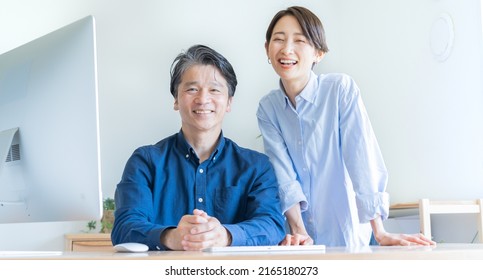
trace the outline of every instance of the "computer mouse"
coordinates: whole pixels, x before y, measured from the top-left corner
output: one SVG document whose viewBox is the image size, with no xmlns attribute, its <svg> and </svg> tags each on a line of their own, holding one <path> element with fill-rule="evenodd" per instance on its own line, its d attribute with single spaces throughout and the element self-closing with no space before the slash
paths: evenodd
<svg viewBox="0 0 483 280">
<path fill-rule="evenodd" d="M 149 248 L 147 245 L 140 243 L 130 242 L 128 243 L 121 243 L 114 246 L 114 248 L 116 251 L 117 252 L 145 252 L 149 250 Z"/>
</svg>

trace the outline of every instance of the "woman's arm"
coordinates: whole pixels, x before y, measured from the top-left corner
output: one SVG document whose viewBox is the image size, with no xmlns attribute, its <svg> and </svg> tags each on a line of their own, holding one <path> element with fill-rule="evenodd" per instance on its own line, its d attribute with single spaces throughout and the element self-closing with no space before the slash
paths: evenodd
<svg viewBox="0 0 483 280">
<path fill-rule="evenodd" d="M 285 213 L 290 229 L 290 234 L 287 234 L 283 241 L 279 245 L 313 245 L 313 240 L 308 234 L 305 227 L 301 214 L 300 204 L 296 202 L 296 204 L 286 211 Z"/>
</svg>

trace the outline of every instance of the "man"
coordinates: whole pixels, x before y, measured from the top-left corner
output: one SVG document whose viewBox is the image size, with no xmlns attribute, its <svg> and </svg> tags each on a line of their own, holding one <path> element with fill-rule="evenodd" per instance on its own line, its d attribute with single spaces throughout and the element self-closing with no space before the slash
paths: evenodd
<svg viewBox="0 0 483 280">
<path fill-rule="evenodd" d="M 129 159 L 115 194 L 116 209 L 112 240 L 114 244 L 129 242 L 145 243 L 152 250 L 200 250 L 211 246 L 277 245 L 284 237 L 284 222 L 280 207 L 276 178 L 268 157 L 258 152 L 242 148 L 222 135 L 222 123 L 225 113 L 230 112 L 237 81 L 232 65 L 220 54 L 206 46 L 196 45 L 176 57 L 171 68 L 171 92 L 174 97 L 174 109 L 180 112 L 182 124 L 179 132 L 153 145 L 138 148 Z"/>
</svg>

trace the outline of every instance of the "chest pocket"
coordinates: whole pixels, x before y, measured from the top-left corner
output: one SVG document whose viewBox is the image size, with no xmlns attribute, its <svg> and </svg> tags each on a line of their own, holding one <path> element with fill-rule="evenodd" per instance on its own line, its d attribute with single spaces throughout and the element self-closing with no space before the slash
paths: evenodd
<svg viewBox="0 0 483 280">
<path fill-rule="evenodd" d="M 215 216 L 222 223 L 237 223 L 245 220 L 245 215 L 247 207 L 247 199 L 244 188 L 240 186 L 221 186 L 215 190 Z"/>
</svg>

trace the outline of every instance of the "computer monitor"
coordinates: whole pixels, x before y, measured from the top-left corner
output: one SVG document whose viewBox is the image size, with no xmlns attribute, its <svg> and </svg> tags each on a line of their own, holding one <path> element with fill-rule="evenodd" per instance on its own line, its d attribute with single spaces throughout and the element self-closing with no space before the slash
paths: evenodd
<svg viewBox="0 0 483 280">
<path fill-rule="evenodd" d="M 0 55 L 0 223 L 36 222 L 98 220 L 102 215 L 102 201 L 100 163 L 100 150 L 98 104 L 95 23 L 93 16 L 88 16 L 19 47 Z"/>
</svg>

